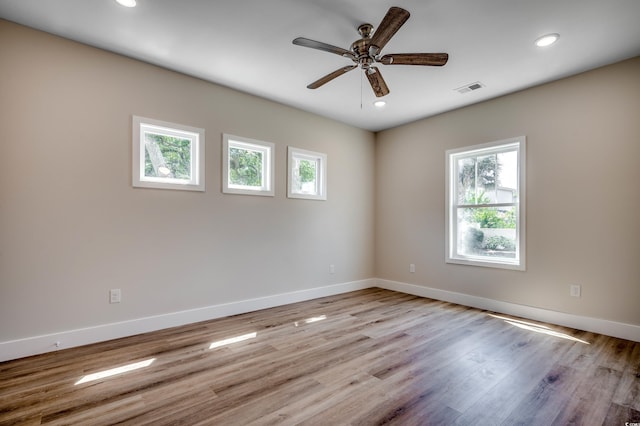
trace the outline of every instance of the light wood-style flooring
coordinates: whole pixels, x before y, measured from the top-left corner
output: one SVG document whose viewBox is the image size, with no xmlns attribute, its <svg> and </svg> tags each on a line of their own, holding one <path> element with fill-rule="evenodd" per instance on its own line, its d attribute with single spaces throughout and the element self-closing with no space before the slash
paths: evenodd
<svg viewBox="0 0 640 426">
<path fill-rule="evenodd" d="M 386 424 L 409 425 L 623 425 L 627 422 L 640 422 L 640 343 L 506 316 L 381 289 L 369 289 L 37 356 L 0 363 L 0 424 L 96 425 L 111 424 L 144 425 L 369 425 Z M 138 369 L 79 383 L 86 376 L 124 366 L 149 364 Z"/>
</svg>

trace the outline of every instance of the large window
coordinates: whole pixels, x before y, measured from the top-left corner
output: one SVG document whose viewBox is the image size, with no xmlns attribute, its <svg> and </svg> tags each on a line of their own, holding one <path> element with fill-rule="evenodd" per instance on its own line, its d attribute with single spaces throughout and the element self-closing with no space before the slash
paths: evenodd
<svg viewBox="0 0 640 426">
<path fill-rule="evenodd" d="M 447 151 L 447 223 L 446 262 L 521 270 L 525 268 L 525 136 L 454 150 Z"/>
<path fill-rule="evenodd" d="M 274 196 L 273 182 L 274 178 L 274 158 L 273 154 L 274 144 L 231 135 L 223 134 L 223 192 L 236 194 Z"/>
<path fill-rule="evenodd" d="M 133 116 L 133 161 L 132 184 L 136 187 L 142 187 L 168 189 L 182 189 L 200 191 L 205 191 L 204 158 L 205 144 L 204 129 L 186 126 L 137 116 Z"/>
</svg>

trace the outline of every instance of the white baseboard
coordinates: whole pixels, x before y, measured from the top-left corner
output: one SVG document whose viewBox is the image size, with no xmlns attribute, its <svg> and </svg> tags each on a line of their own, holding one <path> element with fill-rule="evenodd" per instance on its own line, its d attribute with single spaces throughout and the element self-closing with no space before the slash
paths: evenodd
<svg viewBox="0 0 640 426">
<path fill-rule="evenodd" d="M 371 278 L 363 280 L 344 283 L 291 292 L 177 312 L 49 334 L 10 341 L 0 342 L 0 362 L 48 352 L 100 342 L 197 322 L 229 316 L 352 291 L 375 287 L 396 291 L 511 315 L 640 342 L 640 326 L 581 316 L 522 305 L 389 280 Z M 60 342 L 60 348 L 55 346 L 55 342 Z"/>
<path fill-rule="evenodd" d="M 358 281 L 343 283 L 263 297 L 159 315 L 112 323 L 10 341 L 0 342 L 0 362 L 48 352 L 100 342 L 197 322 L 264 309 L 367 288 L 375 287 L 376 279 L 366 279 Z M 56 347 L 54 342 L 60 342 L 60 346 Z"/>
<path fill-rule="evenodd" d="M 381 279 L 376 279 L 377 287 L 458 304 L 471 307 L 525 318 L 597 333 L 629 340 L 640 342 L 640 326 L 594 318 L 581 316 L 490 299 L 411 284 Z"/>
</svg>

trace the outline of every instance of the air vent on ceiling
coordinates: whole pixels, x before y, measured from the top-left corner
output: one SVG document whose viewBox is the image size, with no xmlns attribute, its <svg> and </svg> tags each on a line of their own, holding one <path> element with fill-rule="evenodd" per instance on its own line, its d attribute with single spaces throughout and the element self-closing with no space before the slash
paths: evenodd
<svg viewBox="0 0 640 426">
<path fill-rule="evenodd" d="M 478 81 L 475 81 L 477 82 L 470 83 L 455 89 L 453 90 L 455 90 L 462 94 L 477 90 L 486 86 L 482 83 Z"/>
</svg>

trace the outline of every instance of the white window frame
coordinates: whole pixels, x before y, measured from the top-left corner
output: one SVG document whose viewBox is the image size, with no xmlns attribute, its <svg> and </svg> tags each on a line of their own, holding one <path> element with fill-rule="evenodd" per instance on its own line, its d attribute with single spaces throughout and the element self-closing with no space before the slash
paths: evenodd
<svg viewBox="0 0 640 426">
<path fill-rule="evenodd" d="M 525 271 L 526 267 L 526 180 L 526 136 L 520 136 L 513 138 L 467 147 L 446 151 L 446 230 L 445 234 L 446 262 L 451 263 Z M 516 206 L 516 252 L 515 259 L 501 258 L 491 258 L 484 256 L 463 255 L 458 253 L 457 242 L 457 217 L 456 210 L 462 206 L 457 204 L 457 194 L 456 190 L 458 177 L 457 160 L 465 157 L 500 152 L 516 148 L 518 156 L 518 170 L 517 175 L 518 179 L 517 200 L 512 203 L 495 203 L 475 206 L 482 207 Z"/>
<path fill-rule="evenodd" d="M 265 196 L 274 196 L 274 181 L 275 161 L 274 157 L 275 145 L 271 143 L 228 134 L 223 134 L 222 177 L 222 189 L 223 193 L 232 194 Z M 232 184 L 230 181 L 230 157 L 229 152 L 231 148 L 236 148 L 261 152 L 263 160 L 261 173 L 262 177 L 262 186 L 252 186 Z"/>
<path fill-rule="evenodd" d="M 132 183 L 133 187 L 197 191 L 205 191 L 205 129 L 194 127 L 133 115 L 132 120 Z M 166 177 L 155 177 L 145 176 L 145 133 L 149 133 L 186 139 L 190 139 L 191 164 L 190 179 L 185 179 Z"/>
<path fill-rule="evenodd" d="M 288 190 L 287 194 L 288 198 L 292 198 L 316 200 L 327 200 L 327 175 L 326 171 L 327 165 L 327 154 L 316 152 L 288 146 Z M 294 187 L 294 179 L 297 171 L 295 169 L 296 160 L 304 160 L 316 163 L 316 174 L 315 178 L 316 186 L 314 193 L 296 191 Z"/>
</svg>

